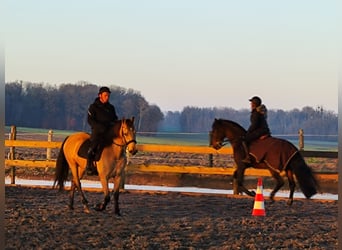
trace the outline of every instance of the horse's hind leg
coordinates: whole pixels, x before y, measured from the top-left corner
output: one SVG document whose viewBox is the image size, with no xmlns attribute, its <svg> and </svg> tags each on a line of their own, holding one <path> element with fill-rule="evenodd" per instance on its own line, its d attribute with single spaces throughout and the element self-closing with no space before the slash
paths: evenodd
<svg viewBox="0 0 342 250">
<path fill-rule="evenodd" d="M 89 207 L 88 206 L 88 202 L 85 196 L 81 187 L 80 176 L 78 172 L 78 169 L 75 165 L 75 167 L 71 167 L 71 171 L 73 176 L 72 181 L 72 189 L 73 191 L 76 187 L 79 192 L 81 196 L 81 201 L 83 205 L 84 209 L 84 212 L 89 213 L 90 213 Z M 72 164 L 68 164 L 70 165 L 72 166 Z M 72 197 L 73 199 L 73 195 L 72 193 Z"/>
<path fill-rule="evenodd" d="M 291 170 L 287 170 L 286 173 L 288 178 L 290 193 L 289 198 L 287 202 L 288 205 L 292 205 L 293 201 L 293 197 L 295 189 L 295 183 L 293 173 Z"/>
<path fill-rule="evenodd" d="M 84 209 L 85 214 L 86 213 L 90 213 L 89 207 L 88 206 L 88 202 L 85 196 L 81 187 L 81 184 L 79 179 L 74 180 L 72 181 L 74 188 L 74 190 L 76 186 L 81 196 L 81 201 L 83 205 Z"/>
<path fill-rule="evenodd" d="M 273 203 L 274 201 L 274 197 L 278 190 L 284 185 L 284 181 L 283 179 L 278 172 L 272 172 L 272 175 L 276 181 L 276 185 L 272 191 L 270 195 L 270 199 Z"/>
<path fill-rule="evenodd" d="M 73 181 L 71 183 L 71 188 L 69 196 L 69 206 L 68 204 L 69 209 L 73 210 L 74 209 L 73 204 L 74 206 L 74 201 L 75 185 Z"/>
</svg>

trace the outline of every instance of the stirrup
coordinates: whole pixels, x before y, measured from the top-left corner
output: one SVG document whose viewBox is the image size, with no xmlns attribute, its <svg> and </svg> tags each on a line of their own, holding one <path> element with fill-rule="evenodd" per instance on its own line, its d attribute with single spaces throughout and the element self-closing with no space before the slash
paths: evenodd
<svg viewBox="0 0 342 250">
<path fill-rule="evenodd" d="M 98 173 L 97 169 L 95 168 L 97 167 L 93 167 L 91 168 L 87 168 L 86 171 L 87 175 L 97 175 Z"/>
<path fill-rule="evenodd" d="M 87 175 L 96 175 L 98 174 L 96 166 L 93 163 L 93 161 L 88 161 L 86 167 L 86 171 Z"/>
</svg>

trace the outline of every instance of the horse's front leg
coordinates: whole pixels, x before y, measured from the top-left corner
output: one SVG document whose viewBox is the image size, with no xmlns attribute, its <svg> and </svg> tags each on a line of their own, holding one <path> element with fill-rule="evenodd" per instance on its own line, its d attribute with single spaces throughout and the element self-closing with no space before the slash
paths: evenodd
<svg viewBox="0 0 342 250">
<path fill-rule="evenodd" d="M 114 214 L 118 216 L 122 216 L 121 215 L 119 207 L 119 198 L 121 183 L 122 180 L 121 175 L 116 175 L 114 178 L 114 187 L 113 191 L 114 201 Z"/>
<path fill-rule="evenodd" d="M 233 178 L 235 178 L 238 186 L 238 190 L 239 192 L 243 192 L 250 196 L 254 197 L 256 195 L 255 191 L 250 191 L 243 185 L 244 175 L 246 167 L 244 163 L 239 163 L 237 168 L 234 173 Z"/>
<path fill-rule="evenodd" d="M 108 185 L 108 177 L 100 177 L 101 182 L 104 194 L 104 199 L 102 203 L 99 203 L 93 208 L 97 211 L 101 211 L 105 210 L 107 205 L 110 201 L 110 195 Z"/>
</svg>

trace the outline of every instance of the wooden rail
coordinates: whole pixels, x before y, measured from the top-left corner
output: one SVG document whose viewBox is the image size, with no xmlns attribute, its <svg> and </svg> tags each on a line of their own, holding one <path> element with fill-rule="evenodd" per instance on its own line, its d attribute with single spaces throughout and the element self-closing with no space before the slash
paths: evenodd
<svg viewBox="0 0 342 250">
<path fill-rule="evenodd" d="M 217 175 L 233 175 L 235 170 L 234 166 L 225 168 L 213 166 L 213 155 L 230 155 L 234 153 L 231 147 L 226 147 L 222 148 L 218 151 L 208 146 L 187 146 L 151 144 L 138 144 L 137 147 L 138 151 L 143 152 L 162 152 L 185 153 L 208 154 L 209 166 L 176 166 L 154 165 L 134 165 L 130 164 L 126 167 L 126 171 L 133 172 L 142 172 L 177 173 L 194 174 Z M 5 147 L 9 147 L 9 152 L 8 159 L 5 159 L 5 166 L 11 166 L 11 183 L 15 185 L 15 167 L 27 167 L 50 168 L 55 168 L 56 161 L 51 159 L 51 149 L 60 149 L 62 142 L 56 142 L 52 140 L 53 133 L 51 129 L 48 133 L 48 141 L 22 140 L 16 140 L 16 136 L 17 134 L 15 126 L 11 126 L 11 132 L 9 135 L 9 140 L 5 140 Z M 15 147 L 42 148 L 46 148 L 46 160 L 21 160 L 15 159 Z M 334 158 L 338 158 L 338 152 L 316 151 L 304 151 L 304 134 L 301 129 L 299 132 L 299 147 L 301 154 L 305 157 Z M 258 169 L 250 168 L 246 170 L 245 175 L 254 176 L 271 176 L 269 171 L 266 169 Z M 338 173 L 328 173 L 316 172 L 315 174 L 319 179 L 332 180 L 337 181 L 338 177 Z"/>
<path fill-rule="evenodd" d="M 235 169 L 233 166 L 226 168 L 199 166 L 182 166 L 146 165 L 130 165 L 127 167 L 127 171 L 134 172 L 153 172 L 176 173 L 201 174 L 214 175 L 232 175 Z M 204 146 L 182 146 L 166 145 L 144 144 L 138 144 L 137 149 L 141 152 L 166 152 L 187 153 L 206 154 L 210 155 L 221 154 L 232 154 L 233 152 L 231 147 L 226 147 L 217 151 L 210 147 Z M 63 142 L 41 141 L 11 140 L 5 140 L 5 147 L 15 148 L 16 147 L 43 148 L 60 148 L 62 143 Z M 28 160 L 6 159 L 4 164 L 7 166 L 30 167 L 47 168 L 47 167 L 51 168 L 55 167 L 55 160 L 48 159 L 46 160 Z M 301 154 L 305 157 L 335 158 L 339 157 L 337 152 L 315 151 L 301 151 Z M 256 169 L 250 168 L 246 170 L 245 175 L 256 176 L 270 176 L 269 170 L 263 169 Z M 321 173 L 314 173 L 321 179 L 337 180 L 338 176 L 337 173 Z M 15 184 L 15 171 L 12 171 L 12 184 Z"/>
</svg>

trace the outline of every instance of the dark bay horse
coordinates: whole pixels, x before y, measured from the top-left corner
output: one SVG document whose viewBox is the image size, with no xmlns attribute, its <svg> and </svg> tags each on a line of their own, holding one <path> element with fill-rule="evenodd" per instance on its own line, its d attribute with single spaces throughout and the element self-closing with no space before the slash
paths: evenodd
<svg viewBox="0 0 342 250">
<path fill-rule="evenodd" d="M 303 193 L 308 199 L 312 196 L 317 193 L 317 189 L 318 185 L 310 168 L 308 167 L 300 153 L 294 145 L 288 141 L 279 138 L 269 137 L 266 140 L 258 139 L 254 147 L 252 142 L 250 146 L 250 153 L 253 157 L 252 164 L 246 164 L 241 160 L 245 158 L 245 151 L 241 142 L 241 137 L 246 134 L 246 130 L 237 123 L 229 120 L 219 119 L 215 119 L 212 125 L 212 130 L 210 133 L 210 145 L 217 150 L 224 146 L 228 140 L 233 149 L 233 156 L 237 166 L 233 178 L 237 179 L 238 190 L 251 196 L 255 196 L 255 192 L 250 190 L 243 186 L 243 182 L 245 169 L 251 167 L 263 169 L 269 169 L 272 176 L 276 181 L 276 185 L 270 195 L 270 199 L 274 202 L 274 197 L 277 191 L 285 184 L 280 172 L 285 171 L 289 184 L 290 192 L 288 202 L 290 206 L 293 202 L 293 196 L 296 184 L 295 185 L 294 174 Z M 252 147 L 254 148 L 256 153 L 254 155 L 253 152 Z"/>
<path fill-rule="evenodd" d="M 100 211 L 105 209 L 110 200 L 110 194 L 108 184 L 109 178 L 114 177 L 114 186 L 113 190 L 114 196 L 114 211 L 115 215 L 120 215 L 119 204 L 119 195 L 123 172 L 127 162 L 126 151 L 132 154 L 136 154 L 136 133 L 134 125 L 134 116 L 130 119 L 126 119 L 118 120 L 113 126 L 104 140 L 103 150 L 99 159 L 96 164 L 104 195 L 104 201 L 95 206 L 95 210 Z M 90 136 L 88 133 L 82 132 L 78 132 L 67 137 L 62 144 L 56 163 L 55 178 L 54 187 L 59 185 L 59 190 L 64 190 L 64 184 L 68 177 L 69 167 L 72 174 L 71 187 L 69 201 L 69 208 L 73 210 L 73 204 L 75 189 L 77 188 L 82 198 L 85 213 L 89 213 L 88 202 L 82 190 L 80 181 L 84 176 L 87 158 L 79 155 L 80 148 L 85 141 L 89 140 Z"/>
</svg>

